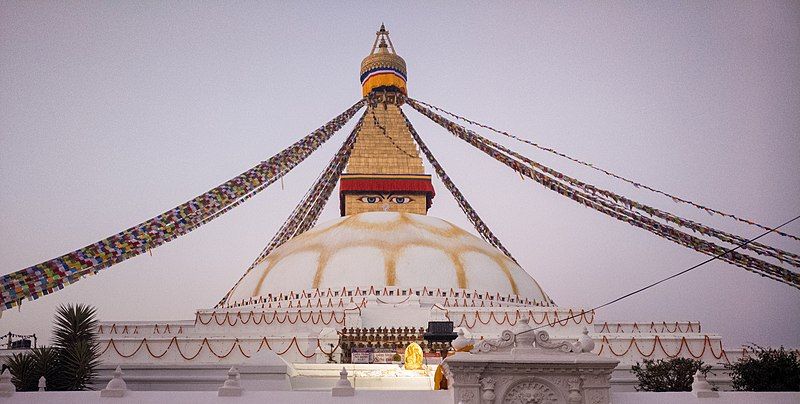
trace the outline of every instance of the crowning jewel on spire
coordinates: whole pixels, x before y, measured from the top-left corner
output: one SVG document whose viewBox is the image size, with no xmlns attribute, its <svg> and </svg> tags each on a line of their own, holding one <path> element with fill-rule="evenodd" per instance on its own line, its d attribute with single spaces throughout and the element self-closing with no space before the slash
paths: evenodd
<svg viewBox="0 0 800 404">
<path fill-rule="evenodd" d="M 382 24 L 379 31 L 376 32 L 376 38 L 370 54 L 361 62 L 360 78 L 362 86 L 362 95 L 366 96 L 375 89 L 382 88 L 394 88 L 407 95 L 407 89 L 406 85 L 407 77 L 407 72 L 405 60 L 397 55 L 394 47 L 389 37 L 389 33 Z"/>
</svg>

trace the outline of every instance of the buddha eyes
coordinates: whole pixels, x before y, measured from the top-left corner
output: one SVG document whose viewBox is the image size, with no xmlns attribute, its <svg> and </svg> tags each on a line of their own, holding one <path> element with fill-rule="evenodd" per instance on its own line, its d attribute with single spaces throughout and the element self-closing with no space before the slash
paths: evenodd
<svg viewBox="0 0 800 404">
<path fill-rule="evenodd" d="M 407 204 L 413 201 L 413 199 L 407 196 L 390 196 L 386 197 L 379 195 L 364 195 L 366 196 L 361 196 L 358 200 L 364 203 L 372 204 L 376 204 L 387 200 L 392 203 L 397 204 Z"/>
<path fill-rule="evenodd" d="M 379 202 L 383 200 L 384 199 L 380 196 L 372 195 L 366 195 L 368 196 L 363 196 L 359 199 L 360 201 L 365 203 L 374 204 Z"/>
<path fill-rule="evenodd" d="M 409 197 L 405 196 L 392 196 L 394 197 L 390 197 L 390 201 L 396 204 L 406 204 L 411 202 L 413 200 Z"/>
</svg>

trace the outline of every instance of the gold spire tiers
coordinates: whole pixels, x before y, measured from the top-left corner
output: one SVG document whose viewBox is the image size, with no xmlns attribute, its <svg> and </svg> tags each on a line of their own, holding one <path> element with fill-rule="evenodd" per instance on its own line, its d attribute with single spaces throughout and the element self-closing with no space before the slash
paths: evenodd
<svg viewBox="0 0 800 404">
<path fill-rule="evenodd" d="M 358 174 L 424 174 L 424 169 L 420 155 L 397 105 L 387 103 L 368 107 L 367 115 L 357 137 L 347 168 L 347 173 Z"/>
<path fill-rule="evenodd" d="M 357 139 L 349 161 L 346 173 L 342 175 L 340 183 L 340 209 L 342 216 L 377 211 L 388 211 L 421 214 L 427 214 L 435 194 L 430 175 L 425 174 L 419 152 L 399 108 L 406 90 L 406 65 L 404 60 L 396 54 L 388 32 L 383 25 L 376 34 L 371 54 L 364 59 L 361 65 L 362 94 L 371 98 L 364 122 L 357 135 Z"/>
</svg>

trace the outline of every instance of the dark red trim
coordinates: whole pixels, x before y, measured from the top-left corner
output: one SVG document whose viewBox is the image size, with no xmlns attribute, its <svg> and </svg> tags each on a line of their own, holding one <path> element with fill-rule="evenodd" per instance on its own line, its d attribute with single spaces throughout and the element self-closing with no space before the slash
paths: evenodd
<svg viewBox="0 0 800 404">
<path fill-rule="evenodd" d="M 342 178 L 340 182 L 340 192 L 353 191 L 358 191 L 362 192 L 366 191 L 387 192 L 419 192 L 430 193 L 433 198 L 435 192 L 430 179 L 352 179 Z"/>
<path fill-rule="evenodd" d="M 427 208 L 430 208 L 435 192 L 430 179 L 389 179 L 383 178 L 377 179 L 355 179 L 341 178 L 340 183 L 340 212 L 344 216 L 344 195 L 348 193 L 363 192 L 397 192 L 420 193 L 425 193 L 427 201 Z"/>
</svg>

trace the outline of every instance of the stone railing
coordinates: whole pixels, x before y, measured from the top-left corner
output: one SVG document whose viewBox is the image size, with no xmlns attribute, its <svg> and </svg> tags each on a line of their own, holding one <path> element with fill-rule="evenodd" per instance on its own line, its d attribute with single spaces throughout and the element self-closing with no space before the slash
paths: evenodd
<svg viewBox="0 0 800 404">
<path fill-rule="evenodd" d="M 594 344 L 586 329 L 577 341 L 551 341 L 547 331 L 532 329 L 525 318 L 514 329 L 504 331 L 499 338 L 479 341 L 469 353 L 461 352 L 444 360 L 445 373 L 453 390 L 455 402 L 467 404 L 480 403 L 484 404 L 503 403 L 605 404 L 610 403 L 610 375 L 619 362 L 613 359 L 603 358 L 591 353 Z M 454 341 L 454 345 L 464 345 L 465 341 Z"/>
</svg>

